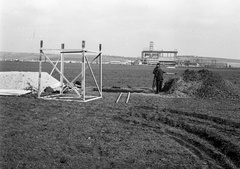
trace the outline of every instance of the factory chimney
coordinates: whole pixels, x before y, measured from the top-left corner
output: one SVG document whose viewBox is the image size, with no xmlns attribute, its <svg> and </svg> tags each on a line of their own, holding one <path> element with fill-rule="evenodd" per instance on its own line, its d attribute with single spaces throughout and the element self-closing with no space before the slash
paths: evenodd
<svg viewBox="0 0 240 169">
<path fill-rule="evenodd" d="M 150 46 L 149 50 L 152 51 L 153 51 L 154 43 L 153 41 L 150 41 Z"/>
</svg>

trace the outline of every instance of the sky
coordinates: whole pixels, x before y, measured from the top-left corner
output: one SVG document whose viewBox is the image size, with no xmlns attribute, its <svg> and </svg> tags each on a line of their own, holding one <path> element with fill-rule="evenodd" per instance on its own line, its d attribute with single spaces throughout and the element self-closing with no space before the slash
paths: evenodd
<svg viewBox="0 0 240 169">
<path fill-rule="evenodd" d="M 82 40 L 86 40 L 86 48 L 90 50 L 98 50 L 98 44 L 102 44 L 103 54 L 130 57 L 140 57 L 142 49 L 148 49 L 150 41 L 154 41 L 154 49 L 159 50 L 173 50 L 177 49 L 179 55 L 194 55 L 208 57 L 215 57 L 240 59 L 240 0 L 0 0 L 0 51 L 38 53 L 40 40 L 44 40 L 44 48 L 59 48 L 63 42 L 66 49 L 80 49 Z"/>
</svg>

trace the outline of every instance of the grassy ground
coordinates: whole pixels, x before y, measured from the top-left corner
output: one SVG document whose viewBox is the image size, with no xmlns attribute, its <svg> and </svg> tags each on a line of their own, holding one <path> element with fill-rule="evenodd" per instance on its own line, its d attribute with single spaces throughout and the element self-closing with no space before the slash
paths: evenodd
<svg viewBox="0 0 240 169">
<path fill-rule="evenodd" d="M 114 103 L 119 93 L 104 93 L 102 99 L 86 103 L 55 101 L 48 101 L 36 98 L 30 95 L 20 97 L 0 96 L 0 164 L 1 168 L 124 168 L 221 168 L 240 168 L 240 109 L 239 100 L 219 100 L 194 98 L 176 98 L 171 95 L 137 94 L 132 94 L 128 104 L 125 103 L 126 93 L 118 103 Z M 135 87 L 151 86 L 152 76 L 151 67 L 137 67 L 105 66 L 104 85 L 109 86 L 116 85 L 119 80 L 119 86 L 131 85 Z M 216 70 L 229 79 L 238 83 L 239 78 L 235 69 L 223 70 Z M 25 66 L 18 68 L 24 70 Z M 128 72 L 127 76 L 122 75 Z M 178 69 L 179 73 L 183 70 Z M 137 76 L 138 80 L 133 79 Z M 150 85 L 146 82 L 150 81 Z"/>
<path fill-rule="evenodd" d="M 227 102 L 228 107 L 224 106 L 221 102 L 191 99 L 187 98 L 183 99 L 179 98 L 168 98 L 152 96 L 143 96 L 140 94 L 132 94 L 129 104 L 123 103 L 124 98 L 117 105 L 114 101 L 117 99 L 117 94 L 104 93 L 104 99 L 95 101 L 90 103 L 62 102 L 58 101 L 47 101 L 30 97 L 0 97 L 1 109 L 1 162 L 2 168 L 148 168 L 232 168 L 236 168 L 240 166 L 239 160 L 240 134 L 240 106 L 234 101 Z"/>
</svg>

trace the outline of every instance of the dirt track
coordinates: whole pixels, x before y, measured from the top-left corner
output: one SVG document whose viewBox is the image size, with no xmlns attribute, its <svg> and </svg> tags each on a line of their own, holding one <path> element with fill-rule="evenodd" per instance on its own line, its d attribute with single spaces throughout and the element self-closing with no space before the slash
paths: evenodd
<svg viewBox="0 0 240 169">
<path fill-rule="evenodd" d="M 153 95 L 149 96 L 138 94 L 131 94 L 129 105 L 121 102 L 116 104 L 117 93 L 104 93 L 104 99 L 99 100 L 89 103 L 82 103 L 40 100 L 30 97 L 0 97 L 1 113 L 1 162 L 2 168 L 83 168 L 239 168 L 240 150 L 240 109 L 239 100 L 223 102 L 219 101 L 187 98 L 175 98 Z"/>
</svg>

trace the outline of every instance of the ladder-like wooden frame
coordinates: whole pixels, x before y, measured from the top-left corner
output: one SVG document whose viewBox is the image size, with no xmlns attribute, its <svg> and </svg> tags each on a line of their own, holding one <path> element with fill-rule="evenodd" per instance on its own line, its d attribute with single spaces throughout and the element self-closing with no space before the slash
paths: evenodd
<svg viewBox="0 0 240 169">
<path fill-rule="evenodd" d="M 82 102 L 86 102 L 102 98 L 102 47 L 100 43 L 99 46 L 99 51 L 95 51 L 87 50 L 85 48 L 85 41 L 82 41 L 82 49 L 64 49 L 64 44 L 61 45 L 61 49 L 44 49 L 43 46 L 43 41 L 40 41 L 40 47 L 39 68 L 38 93 L 38 98 L 41 98 L 51 100 L 75 101 Z M 59 94 L 51 94 L 46 96 L 42 96 L 43 91 L 41 88 L 41 82 L 42 62 L 42 56 L 44 56 L 50 63 L 53 67 L 50 76 L 55 69 L 59 74 L 60 76 L 60 84 L 61 82 Z M 65 53 L 72 54 L 70 53 L 74 54 L 78 53 L 82 54 L 81 71 L 72 81 L 69 81 L 64 74 L 64 55 Z M 94 96 L 86 95 L 86 69 L 90 68 L 91 75 L 94 80 L 96 86 L 99 93 L 99 95 L 98 96 Z M 60 62 L 61 64 L 60 71 L 57 67 L 59 60 L 54 64 L 54 62 L 43 52 L 48 50 L 55 51 L 59 53 L 60 55 Z M 96 59 L 98 59 L 99 69 L 99 81 L 97 81 L 93 71 L 91 65 Z M 79 91 L 77 87 L 73 84 L 80 76 L 81 78 L 81 90 Z M 89 61 L 87 55 L 89 53 L 97 53 L 96 57 L 90 62 Z M 65 94 L 64 91 L 68 88 L 70 88 L 76 93 L 74 94 Z M 67 84 L 67 87 L 64 84 L 64 80 Z"/>
</svg>

